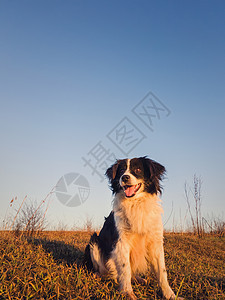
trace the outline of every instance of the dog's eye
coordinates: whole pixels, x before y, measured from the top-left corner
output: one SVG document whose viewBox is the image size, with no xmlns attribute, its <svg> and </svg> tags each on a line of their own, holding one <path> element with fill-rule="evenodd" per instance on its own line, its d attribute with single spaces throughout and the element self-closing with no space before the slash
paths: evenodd
<svg viewBox="0 0 225 300">
<path fill-rule="evenodd" d="M 141 169 L 137 168 L 136 170 L 135 168 L 135 173 L 138 174 L 140 174 L 142 172 Z"/>
<path fill-rule="evenodd" d="M 124 169 L 120 169 L 119 172 L 120 175 L 124 174 L 126 170 Z"/>
</svg>

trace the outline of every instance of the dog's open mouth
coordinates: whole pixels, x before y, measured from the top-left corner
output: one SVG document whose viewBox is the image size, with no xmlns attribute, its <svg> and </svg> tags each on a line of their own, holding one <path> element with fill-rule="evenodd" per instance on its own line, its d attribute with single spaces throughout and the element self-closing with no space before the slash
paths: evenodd
<svg viewBox="0 0 225 300">
<path fill-rule="evenodd" d="M 137 192 L 140 188 L 141 187 L 141 183 L 140 183 L 136 185 L 127 185 L 123 186 L 123 189 L 126 195 L 126 197 L 133 197 Z"/>
</svg>

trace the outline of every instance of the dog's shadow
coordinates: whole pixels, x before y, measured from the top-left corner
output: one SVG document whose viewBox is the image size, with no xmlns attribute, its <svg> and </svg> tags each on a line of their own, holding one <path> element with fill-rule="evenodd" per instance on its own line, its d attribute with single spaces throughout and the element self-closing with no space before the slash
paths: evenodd
<svg viewBox="0 0 225 300">
<path fill-rule="evenodd" d="M 53 241 L 43 238 L 41 238 L 27 237 L 27 241 L 32 244 L 36 246 L 37 246 L 41 245 L 42 247 L 46 252 L 51 254 L 53 258 L 58 264 L 62 264 L 63 263 L 69 266 L 72 266 L 76 262 L 77 266 L 81 266 L 82 265 L 84 253 L 79 249 L 73 246 L 62 241 L 58 241 L 54 240 Z"/>
</svg>

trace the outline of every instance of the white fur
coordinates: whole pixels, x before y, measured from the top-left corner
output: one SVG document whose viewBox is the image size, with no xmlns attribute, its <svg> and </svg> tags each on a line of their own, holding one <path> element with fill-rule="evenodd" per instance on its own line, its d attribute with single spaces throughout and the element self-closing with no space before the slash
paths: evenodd
<svg viewBox="0 0 225 300">
<path fill-rule="evenodd" d="M 156 274 L 163 293 L 166 299 L 174 298 L 175 296 L 168 283 L 164 260 L 163 239 L 163 228 L 161 216 L 163 212 L 159 199 L 156 195 L 152 195 L 144 192 L 140 193 L 134 197 L 130 198 L 125 198 L 121 192 L 115 196 L 113 206 L 114 213 L 117 230 L 119 231 L 119 240 L 112 254 L 112 258 L 116 264 L 117 275 L 121 290 L 129 294 L 131 290 L 131 277 L 135 277 L 138 274 L 144 274 L 147 270 L 147 263 L 150 263 Z"/>
</svg>

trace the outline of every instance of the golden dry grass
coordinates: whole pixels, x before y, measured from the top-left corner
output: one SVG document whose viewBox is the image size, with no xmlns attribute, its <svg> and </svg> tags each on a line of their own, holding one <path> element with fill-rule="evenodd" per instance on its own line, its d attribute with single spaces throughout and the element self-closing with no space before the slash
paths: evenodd
<svg viewBox="0 0 225 300">
<path fill-rule="evenodd" d="M 80 265 L 85 247 L 90 237 L 91 233 L 85 232 L 60 232 L 43 232 L 32 238 L 21 237 L 17 237 L 11 232 L 0 232 L 0 299 L 120 299 L 126 299 L 119 293 L 117 284 L 110 280 L 97 278 Z M 187 299 L 225 299 L 225 239 L 210 235 L 200 239 L 192 235 L 166 234 L 165 239 L 165 252 L 168 277 L 170 283 L 175 292 L 179 291 L 179 295 Z M 155 278 L 152 273 L 146 276 L 148 282 L 148 286 L 142 286 L 136 283 L 133 285 L 135 293 L 139 299 L 160 299 L 160 291 Z"/>
</svg>

